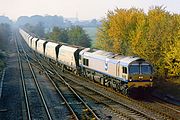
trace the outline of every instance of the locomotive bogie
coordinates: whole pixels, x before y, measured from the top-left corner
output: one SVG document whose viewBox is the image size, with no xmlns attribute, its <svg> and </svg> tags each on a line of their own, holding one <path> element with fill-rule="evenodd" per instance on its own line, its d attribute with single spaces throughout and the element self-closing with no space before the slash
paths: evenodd
<svg viewBox="0 0 180 120">
<path fill-rule="evenodd" d="M 108 75 L 103 74 L 105 73 L 101 73 L 96 71 L 96 72 L 93 70 L 87 68 L 83 68 L 83 72 L 82 70 L 84 76 L 94 81 L 95 82 L 96 82 L 104 86 L 110 87 L 117 91 L 122 92 L 125 94 L 127 94 L 128 90 L 128 82 L 124 82 L 123 80 L 116 79 L 115 77 Z"/>
<path fill-rule="evenodd" d="M 97 72 L 101 73 L 105 75 L 107 75 L 111 77 L 118 78 L 116 79 L 121 78 L 123 78 L 125 82 L 127 79 L 127 73 L 121 73 L 122 71 L 122 65 L 121 67 L 119 59 L 114 59 L 109 57 L 111 56 L 108 55 L 109 51 L 106 55 L 101 55 L 95 53 L 97 52 L 92 53 L 88 52 L 83 52 L 85 53 L 80 53 L 82 54 L 81 57 L 80 66 L 83 67 L 90 69 L 92 69 Z M 105 52 L 103 53 L 105 54 Z"/>
</svg>

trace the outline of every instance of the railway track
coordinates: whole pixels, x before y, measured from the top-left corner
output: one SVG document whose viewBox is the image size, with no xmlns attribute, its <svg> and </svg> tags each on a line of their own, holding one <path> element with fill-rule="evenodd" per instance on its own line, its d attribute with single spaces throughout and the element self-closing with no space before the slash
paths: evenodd
<svg viewBox="0 0 180 120">
<path fill-rule="evenodd" d="M 133 120 L 140 119 L 138 120 L 143 119 L 154 119 L 152 118 L 146 114 L 138 110 L 133 109 L 135 108 L 130 107 L 127 105 L 123 103 L 115 101 L 110 98 L 105 96 L 101 93 L 98 92 L 91 89 L 86 88 L 83 86 L 80 87 L 79 85 L 72 83 L 69 84 L 74 84 L 73 87 L 74 89 L 80 93 L 89 97 L 95 100 L 99 103 L 103 104 L 116 113 L 123 117 L 125 118 L 123 119 L 135 119 Z"/>
<path fill-rule="evenodd" d="M 180 106 L 178 105 L 173 104 L 163 100 L 163 99 L 160 98 L 156 96 L 152 95 L 151 96 L 154 100 L 154 101 L 159 103 L 159 104 L 168 108 L 179 113 L 180 115 Z"/>
<path fill-rule="evenodd" d="M 175 110 L 169 108 L 164 105 L 159 106 L 161 105 L 159 104 L 155 104 L 155 100 L 154 102 L 152 101 L 150 102 L 138 101 L 131 98 L 118 93 L 110 89 L 105 87 L 98 84 L 95 84 L 98 86 L 94 87 L 89 85 L 89 83 L 92 81 L 88 81 L 88 83 L 83 85 L 83 86 L 87 86 L 87 85 L 96 90 L 93 91 L 101 91 L 103 93 L 108 90 L 109 91 L 114 94 L 112 95 L 111 95 L 108 93 L 106 93 L 110 95 L 106 95 L 117 100 L 118 101 L 122 101 L 122 102 L 127 104 L 131 106 L 133 106 L 137 109 L 144 111 L 144 112 L 150 114 L 148 115 L 154 116 L 155 119 L 165 119 L 163 120 L 170 119 L 179 119 L 179 112 L 178 112 Z M 77 81 L 77 83 L 79 83 L 83 84 L 83 81 Z M 103 87 L 101 88 L 105 90 L 101 90 L 97 88 L 99 88 Z M 70 75 L 64 75 L 64 77 L 65 77 Z M 76 80 L 73 81 L 76 82 L 77 78 Z M 73 80 L 72 78 L 69 79 Z M 84 78 L 83 79 L 86 81 Z M 93 82 L 92 84 L 94 84 Z M 115 93 L 115 97 L 114 95 Z M 60 71 L 59 72 L 60 74 Z"/>
<path fill-rule="evenodd" d="M 103 103 L 103 106 L 104 104 L 107 108 L 107 106 L 110 108 L 111 108 L 111 109 L 114 113 L 116 111 L 116 113 L 120 114 L 120 118 L 127 119 L 132 119 L 133 120 L 134 118 L 130 116 L 129 116 L 125 113 L 127 111 L 124 111 L 124 113 L 121 112 L 123 111 L 119 112 L 121 111 L 117 111 L 112 108 L 112 107 L 109 107 L 109 105 L 108 105 L 107 104 L 112 102 L 112 104 L 114 103 L 112 101 L 108 100 L 106 102 L 108 103 Z M 79 89 L 81 90 L 77 90 L 74 86 L 74 85 L 71 84 L 72 88 L 79 93 L 82 94 L 82 91 L 84 91 L 83 94 L 84 95 L 88 96 L 89 97 L 89 98 L 93 98 L 93 100 L 97 101 L 95 102 L 98 103 L 96 102 L 100 103 L 101 100 L 94 99 L 93 97 L 91 96 L 89 96 L 87 95 L 90 94 L 86 91 L 88 90 L 83 89 L 85 90 Z M 57 76 L 55 77 L 55 75 L 51 76 L 54 78 L 55 78 L 56 82 L 57 80 L 57 84 L 60 84 L 58 85 L 62 87 L 61 83 L 62 84 L 59 80 L 59 79 L 64 79 L 64 77 L 62 78 L 62 76 L 50 65 L 52 69 L 53 69 Z M 67 80 L 67 79 L 63 81 L 67 84 L 68 84 L 70 83 L 68 82 L 69 83 L 66 82 Z M 100 98 L 101 97 L 96 94 L 97 95 L 95 96 Z M 79 85 L 78 88 L 80 88 Z M 60 78 L 57 78 L 58 77 Z M 102 105 L 102 102 L 101 103 Z"/>
<path fill-rule="evenodd" d="M 140 109 L 141 110 L 145 112 L 143 113 L 148 113 L 151 117 L 151 115 L 155 117 L 151 118 L 152 119 L 177 119 L 175 118 L 174 117 L 169 115 L 171 113 L 166 114 L 168 113 L 161 112 L 163 111 L 160 109 L 153 108 L 152 105 L 148 105 L 147 103 L 142 103 L 139 101 L 134 100 L 126 96 L 124 96 L 122 97 L 120 94 L 121 98 L 120 100 L 119 98 L 120 102 L 122 100 L 123 102 L 126 101 L 125 103 L 130 105 L 135 106 L 136 109 Z M 133 117 L 131 118 L 132 117 L 127 117 L 127 116 L 128 115 L 122 114 L 122 111 L 121 114 L 119 115 L 122 116 L 123 116 L 129 119 L 134 119 Z M 47 70 L 48 68 L 50 72 L 51 71 L 52 74 L 54 72 L 49 68 L 47 66 Z M 120 112 L 117 112 L 118 111 L 111 108 L 112 107 L 108 107 L 110 108 L 114 111 L 115 111 L 118 113 L 120 113 Z M 118 97 L 119 95 L 119 94 L 115 92 Z M 139 119 L 138 117 L 140 116 L 138 115 L 137 119 Z M 99 87 L 102 87 L 100 84 Z M 87 96 L 90 97 L 92 98 L 92 96 Z M 99 90 L 95 90 L 93 91 L 97 91 Z M 84 94 L 82 92 L 80 93 Z M 69 75 L 64 75 L 67 76 Z M 88 85 L 83 85 L 86 86 Z M 74 86 L 73 88 L 75 89 Z M 98 101 L 97 98 L 96 100 Z M 128 103 L 127 101 L 128 98 Z M 57 77 L 56 79 L 58 79 Z M 84 90 L 80 90 L 82 91 Z M 123 98 L 123 100 L 121 99 Z M 101 101 L 100 99 L 99 101 Z M 60 71 L 59 72 L 60 74 Z M 153 112 L 154 111 L 156 112 Z M 153 115 L 154 114 L 156 115 Z"/>
<path fill-rule="evenodd" d="M 67 82 L 57 83 L 63 85 L 63 84 L 70 85 L 74 86 L 73 88 L 79 93 L 85 95 L 88 90 L 89 88 L 89 96 L 87 97 L 90 97 L 98 102 L 100 102 L 107 106 L 118 113 L 122 116 L 127 119 L 165 119 L 163 120 L 170 119 L 177 119 L 179 118 L 178 113 L 179 115 L 179 111 L 174 108 L 172 110 L 170 106 L 168 108 L 165 104 L 161 104 L 155 100 L 156 101 L 138 101 L 128 97 L 115 92 L 110 89 L 100 85 L 97 84 L 95 85 L 99 87 L 97 88 L 102 88 L 102 90 L 98 89 L 93 86 L 90 86 L 86 83 L 83 85 L 82 83 L 84 82 L 81 80 L 77 81 L 75 80 L 72 82 L 72 79 L 74 79 L 74 78 L 69 78 L 71 81 L 70 80 Z M 53 68 L 46 67 L 48 66 L 46 65 L 41 65 L 45 67 L 47 74 L 49 74 L 52 78 L 53 79 L 57 80 L 61 79 L 62 82 L 62 77 L 58 77 L 61 76 L 56 74 L 58 70 L 53 70 Z M 113 103 L 114 100 L 114 107 L 119 101 L 123 102 L 120 104 L 122 104 L 121 107 L 123 108 L 122 106 L 128 106 L 129 111 L 123 110 L 116 110 L 118 109 L 114 108 L 106 103 Z M 104 98 L 99 98 L 96 96 L 90 96 L 96 93 L 99 96 L 104 96 Z M 76 81 L 76 83 L 81 83 L 81 85 L 79 87 L 75 86 L 74 87 L 75 82 Z M 65 79 L 70 75 L 63 73 L 65 75 L 63 75 Z M 83 80 L 87 82 L 85 79 L 81 77 L 75 76 L 76 78 L 83 79 Z M 133 114 L 129 115 L 123 113 L 128 113 L 126 112 L 132 113 Z M 112 93 L 106 93 L 103 91 L 109 91 Z M 86 88 L 84 86 L 88 86 L 87 85 L 90 87 Z M 51 76 L 55 76 L 55 74 L 58 76 L 54 77 Z M 87 89 L 86 93 L 85 91 L 84 93 L 85 89 Z M 97 91 L 100 91 L 100 93 L 97 93 Z M 103 103 L 102 101 L 104 100 L 105 102 Z M 80 89 L 78 91 L 77 87 L 78 88 Z M 91 83 L 89 80 L 88 82 Z M 60 72 L 60 71 L 58 72 L 59 74 Z M 137 116 L 134 115 L 138 114 L 137 115 Z"/>
<path fill-rule="evenodd" d="M 25 101 L 26 115 L 24 115 L 28 117 L 26 118 L 30 120 L 33 119 L 47 119 L 52 120 L 52 118 L 43 95 L 41 90 L 37 81 L 37 79 L 31 65 L 29 60 L 20 42 L 18 44 L 17 37 L 14 33 L 15 37 L 16 47 L 17 48 L 18 58 L 20 70 L 22 86 L 23 86 L 23 90 Z M 27 64 L 24 62 L 27 62 L 28 66 L 24 64 Z"/>
<path fill-rule="evenodd" d="M 118 96 L 119 96 L 127 101 L 128 99 L 129 103 L 129 104 L 136 105 L 138 107 L 139 107 L 149 110 L 150 112 L 154 112 L 159 118 L 160 120 L 160 118 L 165 120 L 169 119 L 178 120 L 180 118 L 180 114 L 179 107 L 177 106 L 171 105 L 165 102 L 163 102 L 149 94 L 150 95 L 146 95 L 146 97 L 145 97 L 141 100 L 133 99 L 130 97 L 125 96 L 121 94 L 115 93 L 117 92 L 111 91 L 113 92 Z"/>
<path fill-rule="evenodd" d="M 158 99 L 151 95 L 148 97 L 148 101 L 147 105 L 150 109 L 154 110 L 155 109 L 158 111 L 156 112 L 160 111 L 159 114 L 163 114 L 162 113 L 166 115 L 167 118 L 168 116 L 170 120 L 171 118 L 175 119 L 179 119 L 180 117 L 180 111 L 179 109 L 180 107 L 169 104 Z M 145 101 L 144 105 L 146 103 Z M 144 102 L 143 100 L 142 102 Z"/>
<path fill-rule="evenodd" d="M 69 87 L 69 84 L 65 82 L 63 78 L 61 78 L 62 82 L 57 85 L 54 81 L 53 79 L 55 78 L 51 78 L 49 74 L 53 74 L 51 73 L 47 70 L 46 69 L 41 63 L 37 57 L 36 54 L 33 54 L 34 58 L 30 58 L 34 60 L 32 61 L 36 61 L 36 65 L 38 63 L 41 68 L 41 72 L 42 70 L 44 74 L 45 73 L 47 77 L 51 82 L 54 87 L 63 100 L 66 105 L 71 112 L 73 116 L 72 119 L 77 119 L 75 120 L 84 119 L 94 119 L 99 120 L 98 116 L 94 113 L 94 112 L 81 98 L 71 87 L 70 85 Z M 29 55 L 28 57 L 30 57 Z"/>
<path fill-rule="evenodd" d="M 56 91 L 50 82 L 47 81 L 49 80 L 44 80 L 47 78 L 43 78 L 42 75 L 38 75 L 39 73 L 39 72 L 36 67 L 32 66 L 33 61 L 32 60 L 26 52 L 26 56 L 27 57 L 23 56 L 23 60 L 25 60 L 25 58 L 30 59 L 29 62 L 29 66 L 30 64 L 34 72 L 35 70 L 37 74 L 34 76 L 40 76 L 40 79 L 38 79 L 37 84 L 39 84 L 39 88 L 40 88 L 42 92 L 41 92 L 44 98 L 44 102 L 46 102 L 46 107 L 49 112 L 50 117 L 44 117 L 49 115 L 47 114 L 49 113 L 45 113 L 41 116 L 43 116 L 42 118 L 39 114 L 39 117 L 32 117 L 32 113 L 39 113 L 38 109 L 39 108 L 42 107 L 44 107 L 43 105 L 36 103 L 35 102 L 27 106 L 31 106 L 28 108 L 32 108 L 35 105 L 37 105 L 38 108 L 33 109 L 29 109 L 28 111 L 30 111 L 27 113 L 29 117 L 27 118 L 36 119 L 51 119 L 55 120 L 62 119 L 77 119 L 72 114 L 64 103 L 63 99 L 54 91 Z M 33 100 L 34 98 L 35 100 L 34 96 L 31 96 Z M 30 91 L 29 91 L 25 93 L 32 92 Z M 29 101 L 27 97 L 28 102 L 25 103 L 28 103 Z M 32 84 L 31 80 L 30 83 L 31 84 Z M 23 55 L 22 53 L 19 54 Z M 24 51 L 25 53 L 25 50 Z"/>
<path fill-rule="evenodd" d="M 57 82 L 59 83 L 57 84 L 53 81 L 57 81 L 58 80 L 53 77 L 49 77 L 51 76 L 48 74 L 52 74 L 51 72 L 49 73 L 43 66 L 39 60 L 38 62 L 43 70 L 54 85 L 57 89 L 63 98 L 65 102 L 69 107 L 73 113 L 76 117 L 76 119 L 97 119 L 97 120 L 99 119 L 95 112 L 84 102 L 84 101 L 72 88 L 64 79 L 64 78 L 59 75 L 59 78 L 62 80 Z"/>
<path fill-rule="evenodd" d="M 88 97 L 93 99 L 97 102 L 100 103 L 109 108 L 113 111 L 120 115 L 120 118 L 127 119 L 154 119 L 149 117 L 151 116 L 146 115 L 146 114 L 141 112 L 141 111 L 136 110 L 122 103 L 115 101 L 108 97 L 106 97 L 100 93 L 94 90 L 92 90 L 88 89 L 81 85 L 82 86 L 77 86 L 77 83 L 72 83 L 72 81 L 68 80 L 65 78 L 66 79 L 65 83 L 69 84 L 70 82 L 70 84 L 73 88 L 74 89 L 81 94 L 88 96 Z M 54 73 L 52 76 L 57 80 L 59 79 L 57 78 L 58 76 L 61 80 L 62 78 L 59 73 L 55 70 L 55 68 L 50 65 L 53 70 L 52 72 L 51 70 L 51 73 L 55 72 L 57 76 L 55 78 L 54 75 L 55 77 Z M 67 80 L 68 82 L 68 83 L 66 82 Z M 76 87 L 73 86 L 76 85 Z M 61 84 L 60 86 L 62 86 Z M 85 89 L 82 89 L 83 88 Z"/>
</svg>

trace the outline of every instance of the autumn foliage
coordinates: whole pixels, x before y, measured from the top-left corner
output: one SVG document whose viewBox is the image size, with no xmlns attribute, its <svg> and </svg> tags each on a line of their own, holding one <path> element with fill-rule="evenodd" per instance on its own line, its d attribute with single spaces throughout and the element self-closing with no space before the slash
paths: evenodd
<svg viewBox="0 0 180 120">
<path fill-rule="evenodd" d="M 152 7 L 146 14 L 143 10 L 134 8 L 128 9 L 118 9 L 118 8 L 113 11 L 109 11 L 106 18 L 102 19 L 102 26 L 98 30 L 96 44 L 96 48 L 103 49 L 107 51 L 110 51 L 124 55 L 136 55 L 141 57 L 147 60 L 152 63 L 154 67 L 155 75 L 159 77 L 180 77 L 180 14 L 173 14 L 167 11 L 162 7 Z"/>
</svg>

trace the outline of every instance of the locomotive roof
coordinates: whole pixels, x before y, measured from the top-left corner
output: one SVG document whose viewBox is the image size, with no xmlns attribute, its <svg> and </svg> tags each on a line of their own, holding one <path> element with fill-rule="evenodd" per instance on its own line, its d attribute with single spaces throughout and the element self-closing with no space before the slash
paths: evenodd
<svg viewBox="0 0 180 120">
<path fill-rule="evenodd" d="M 92 51 L 92 49 L 90 52 L 90 48 L 89 50 L 88 48 L 84 55 L 87 56 L 98 59 L 109 59 L 107 60 L 114 63 L 118 63 L 116 62 L 120 61 L 120 64 L 127 67 L 128 65 L 134 61 L 142 60 L 144 60 L 140 58 L 135 56 L 125 56 L 117 54 L 111 53 L 113 52 L 108 52 L 101 50 L 96 50 Z"/>
<path fill-rule="evenodd" d="M 92 53 L 95 54 L 105 56 L 112 56 L 114 54 L 111 52 L 107 52 L 102 50 L 98 50 Z"/>
<path fill-rule="evenodd" d="M 120 64 L 125 65 L 123 66 L 127 66 L 134 61 L 143 60 L 143 59 L 138 57 L 132 56 L 127 56 L 125 57 L 120 60 Z"/>
</svg>

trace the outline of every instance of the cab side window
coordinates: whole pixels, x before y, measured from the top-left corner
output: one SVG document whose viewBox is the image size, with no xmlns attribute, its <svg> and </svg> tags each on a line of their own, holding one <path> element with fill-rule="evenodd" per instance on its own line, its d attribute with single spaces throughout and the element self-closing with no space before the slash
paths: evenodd
<svg viewBox="0 0 180 120">
<path fill-rule="evenodd" d="M 123 73 L 127 74 L 127 67 L 123 67 Z"/>
<path fill-rule="evenodd" d="M 89 60 L 84 58 L 83 59 L 83 65 L 89 66 Z"/>
</svg>

